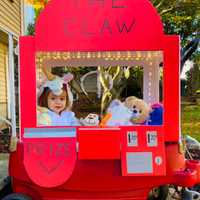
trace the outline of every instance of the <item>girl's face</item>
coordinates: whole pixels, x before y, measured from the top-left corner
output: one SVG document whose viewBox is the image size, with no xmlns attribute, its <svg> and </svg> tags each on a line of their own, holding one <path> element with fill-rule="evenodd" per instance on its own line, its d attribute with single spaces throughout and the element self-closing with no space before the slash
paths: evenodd
<svg viewBox="0 0 200 200">
<path fill-rule="evenodd" d="M 54 112 L 58 114 L 59 114 L 65 109 L 66 105 L 67 99 L 66 100 L 67 95 L 65 90 L 63 90 L 62 94 L 58 96 L 54 94 L 51 91 L 49 94 L 47 98 L 47 100 L 48 108 Z"/>
</svg>

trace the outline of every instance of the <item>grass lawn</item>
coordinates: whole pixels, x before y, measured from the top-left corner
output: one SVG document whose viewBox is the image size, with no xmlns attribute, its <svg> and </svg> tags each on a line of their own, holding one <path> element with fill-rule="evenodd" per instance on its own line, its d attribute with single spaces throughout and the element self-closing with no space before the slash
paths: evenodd
<svg viewBox="0 0 200 200">
<path fill-rule="evenodd" d="M 189 104 L 183 103 L 181 107 L 181 126 L 183 135 L 189 135 L 195 138 L 199 141 L 200 141 L 200 105 Z"/>
</svg>

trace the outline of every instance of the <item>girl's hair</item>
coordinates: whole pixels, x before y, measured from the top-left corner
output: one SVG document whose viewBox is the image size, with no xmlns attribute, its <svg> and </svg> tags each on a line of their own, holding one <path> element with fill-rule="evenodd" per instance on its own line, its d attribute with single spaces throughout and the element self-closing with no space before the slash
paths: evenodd
<svg viewBox="0 0 200 200">
<path fill-rule="evenodd" d="M 38 104 L 39 106 L 48 108 L 48 99 L 49 93 L 52 91 L 47 87 L 45 87 L 44 90 L 40 96 L 38 100 Z M 71 105 L 70 104 L 68 93 L 67 85 L 65 84 L 63 84 L 63 86 L 62 90 L 65 91 L 66 91 L 66 104 L 65 108 L 67 108 Z"/>
</svg>

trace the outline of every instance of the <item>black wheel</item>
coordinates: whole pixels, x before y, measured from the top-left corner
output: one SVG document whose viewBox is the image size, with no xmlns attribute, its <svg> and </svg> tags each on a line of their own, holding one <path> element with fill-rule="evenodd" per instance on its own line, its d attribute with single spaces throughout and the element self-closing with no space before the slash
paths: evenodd
<svg viewBox="0 0 200 200">
<path fill-rule="evenodd" d="M 148 199 L 149 200 L 166 200 L 168 196 L 169 192 L 169 187 L 168 185 L 164 185 L 156 188 L 153 188 L 150 192 Z"/>
<path fill-rule="evenodd" d="M 11 178 L 12 177 L 7 177 L 3 180 L 2 184 L 3 182 L 3 187 L 0 191 L 0 199 L 1 199 L 7 195 L 12 193 Z"/>
<path fill-rule="evenodd" d="M 6 196 L 3 198 L 1 199 L 4 200 L 32 200 L 32 198 L 22 194 L 18 193 L 14 193 L 10 194 Z"/>
<path fill-rule="evenodd" d="M 192 188 L 190 189 L 193 190 L 200 193 L 200 184 L 196 185 Z"/>
</svg>

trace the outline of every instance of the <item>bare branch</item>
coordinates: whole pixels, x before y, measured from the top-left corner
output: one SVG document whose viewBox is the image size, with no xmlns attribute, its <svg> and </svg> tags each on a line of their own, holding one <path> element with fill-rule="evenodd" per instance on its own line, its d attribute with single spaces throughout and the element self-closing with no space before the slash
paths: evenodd
<svg viewBox="0 0 200 200">
<path fill-rule="evenodd" d="M 162 0 L 156 5 L 155 6 L 158 10 L 163 4 L 165 0 Z"/>
<path fill-rule="evenodd" d="M 159 13 L 160 15 L 161 16 L 169 12 L 170 12 L 176 8 L 174 7 L 170 7 L 170 8 L 163 10 Z"/>
</svg>

